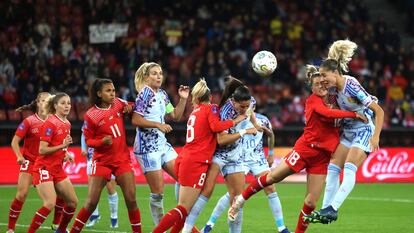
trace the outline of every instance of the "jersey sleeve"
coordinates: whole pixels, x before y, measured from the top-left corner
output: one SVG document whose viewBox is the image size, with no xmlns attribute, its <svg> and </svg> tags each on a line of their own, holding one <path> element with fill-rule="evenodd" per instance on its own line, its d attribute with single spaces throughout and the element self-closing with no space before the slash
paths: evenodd
<svg viewBox="0 0 414 233">
<path fill-rule="evenodd" d="M 24 138 L 30 127 L 30 123 L 28 119 L 27 118 L 25 119 L 21 122 L 16 130 L 15 135 L 21 137 L 19 138 Z"/>
<path fill-rule="evenodd" d="M 40 139 L 41 141 L 45 141 L 49 143 L 51 143 L 52 139 L 56 133 L 56 126 L 49 121 L 46 121 L 43 125 L 40 134 Z"/>
<path fill-rule="evenodd" d="M 83 130 L 83 134 L 85 137 L 85 141 L 87 146 L 90 147 L 94 147 L 92 148 L 98 147 L 102 145 L 102 140 L 100 139 L 95 139 L 95 134 L 96 126 L 89 117 L 88 115 L 85 115 L 85 118 L 84 123 L 82 128 Z"/>
<path fill-rule="evenodd" d="M 210 128 L 213 132 L 218 133 L 216 132 L 221 132 L 230 128 L 235 125 L 234 124 L 233 121 L 230 120 L 220 121 L 219 114 L 219 110 L 217 106 L 216 105 L 212 105 L 208 110 L 208 120 Z"/>
<path fill-rule="evenodd" d="M 359 82 L 353 79 L 348 79 L 348 82 L 346 83 L 345 90 L 351 97 L 355 97 L 366 107 L 367 107 L 374 101 L 371 95 L 366 92 Z"/>
<path fill-rule="evenodd" d="M 272 126 L 269 119 L 267 117 L 263 117 L 262 121 L 263 123 L 263 125 L 261 125 L 269 129 L 272 129 Z"/>
<path fill-rule="evenodd" d="M 162 90 L 162 92 L 164 96 L 165 104 L 166 108 L 165 113 L 168 114 L 169 114 L 174 111 L 174 107 L 169 98 L 168 95 L 165 90 Z"/>
<path fill-rule="evenodd" d="M 325 117 L 332 118 L 355 118 L 357 113 L 353 112 L 335 109 L 332 109 L 326 106 L 321 98 L 314 98 L 313 100 L 308 103 L 311 104 L 311 105 L 314 111 L 315 112 Z"/>
<path fill-rule="evenodd" d="M 150 106 L 151 99 L 154 97 L 154 93 L 153 92 L 149 87 L 145 86 L 138 95 L 135 102 L 134 108 L 134 112 L 135 112 L 143 116 L 145 113 L 145 112 Z"/>
</svg>

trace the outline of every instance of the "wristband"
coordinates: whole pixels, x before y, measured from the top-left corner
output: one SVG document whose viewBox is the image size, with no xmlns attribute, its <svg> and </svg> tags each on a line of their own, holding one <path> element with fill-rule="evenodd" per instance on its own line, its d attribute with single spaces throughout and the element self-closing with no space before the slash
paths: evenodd
<svg viewBox="0 0 414 233">
<path fill-rule="evenodd" d="M 273 150 L 269 150 L 268 152 L 268 156 L 273 156 L 274 155 L 274 151 Z"/>
<path fill-rule="evenodd" d="M 240 130 L 239 133 L 242 138 L 246 133 L 246 129 L 242 129 L 244 130 Z"/>
</svg>

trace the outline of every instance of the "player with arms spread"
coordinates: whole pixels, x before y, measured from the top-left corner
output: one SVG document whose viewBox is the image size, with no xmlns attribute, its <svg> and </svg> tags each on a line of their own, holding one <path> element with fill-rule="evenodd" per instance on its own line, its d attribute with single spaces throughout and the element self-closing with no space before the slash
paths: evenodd
<svg viewBox="0 0 414 233">
<path fill-rule="evenodd" d="M 120 186 L 124 196 L 133 233 L 141 233 L 141 226 L 140 211 L 137 205 L 135 194 L 135 179 L 131 163 L 130 154 L 126 142 L 126 137 L 123 119 L 124 113 L 132 111 L 132 107 L 125 101 L 115 97 L 115 88 L 111 80 L 107 79 L 96 79 L 91 85 L 89 93 L 89 101 L 92 106 L 86 113 L 84 118 L 85 122 L 83 129 L 87 146 L 94 148 L 93 159 L 91 169 L 91 173 L 88 184 L 88 196 L 83 207 L 78 214 L 71 230 L 71 233 L 76 233 L 80 232 L 96 207 L 99 201 L 100 195 L 102 190 L 111 179 L 112 173 L 116 178 L 116 182 Z"/>
<path fill-rule="evenodd" d="M 302 210 L 299 216 L 297 228 L 295 232 L 300 233 L 306 231 L 308 223 L 303 220 L 303 215 L 310 215 L 315 208 L 322 190 L 327 171 L 327 166 L 329 162 L 331 155 L 339 143 L 339 128 L 334 126 L 334 118 L 357 118 L 362 121 L 368 121 L 365 117 L 358 113 L 328 108 L 328 92 L 322 83 L 322 79 L 316 68 L 312 66 L 307 66 L 307 76 L 312 89 L 313 94 L 308 97 L 305 109 L 306 123 L 303 134 L 296 142 L 292 151 L 286 155 L 279 165 L 266 175 L 260 177 L 249 185 L 241 194 L 235 198 L 231 207 L 228 212 L 228 216 L 231 221 L 234 221 L 245 201 L 253 195 L 267 186 L 281 181 L 288 176 L 298 172 L 305 168 L 307 172 L 307 192 Z"/>
<path fill-rule="evenodd" d="M 134 151 L 136 158 L 140 165 L 150 189 L 150 209 L 154 224 L 157 226 L 164 213 L 163 201 L 164 183 L 163 170 L 176 180 L 178 179 L 174 173 L 174 165 L 177 154 L 173 148 L 167 141 L 165 134 L 173 130 L 171 126 L 165 123 L 165 117 L 168 113 L 174 121 L 180 120 L 185 108 L 189 92 L 189 86 L 180 86 L 178 92 L 180 99 L 176 107 L 170 102 L 168 95 L 161 87 L 164 80 L 163 70 L 159 64 L 152 62 L 142 64 L 135 73 L 135 86 L 138 93 L 132 118 L 132 123 L 136 127 L 136 136 L 134 144 Z M 178 185 L 176 185 L 176 198 L 178 195 Z"/>
</svg>

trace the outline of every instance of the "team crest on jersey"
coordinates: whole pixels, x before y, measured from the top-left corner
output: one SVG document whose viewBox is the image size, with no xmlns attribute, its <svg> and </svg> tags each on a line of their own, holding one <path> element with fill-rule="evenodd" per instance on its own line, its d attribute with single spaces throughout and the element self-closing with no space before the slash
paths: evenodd
<svg viewBox="0 0 414 233">
<path fill-rule="evenodd" d="M 20 129 L 18 130 L 24 130 L 25 129 L 25 125 L 22 123 L 21 123 L 18 128 Z"/>
<path fill-rule="evenodd" d="M 217 106 L 213 106 L 212 108 L 212 112 L 215 114 L 217 114 L 218 110 Z"/>
<path fill-rule="evenodd" d="M 50 136 L 52 134 L 53 130 L 51 128 L 47 128 L 46 131 L 46 136 Z"/>
</svg>

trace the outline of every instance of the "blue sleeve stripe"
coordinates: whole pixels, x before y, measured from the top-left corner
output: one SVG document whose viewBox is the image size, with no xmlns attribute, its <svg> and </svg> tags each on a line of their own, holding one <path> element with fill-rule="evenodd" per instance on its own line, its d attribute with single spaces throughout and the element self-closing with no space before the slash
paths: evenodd
<svg viewBox="0 0 414 233">
<path fill-rule="evenodd" d="M 151 91 L 148 87 L 144 87 L 142 95 L 142 100 L 146 100 L 151 93 Z"/>
<path fill-rule="evenodd" d="M 220 112 L 220 118 L 223 119 L 224 119 L 224 118 L 227 114 L 230 109 L 231 105 L 227 103 L 222 107 L 222 110 Z"/>
</svg>

